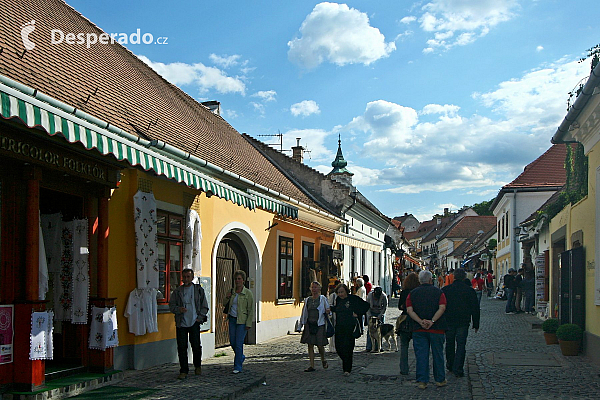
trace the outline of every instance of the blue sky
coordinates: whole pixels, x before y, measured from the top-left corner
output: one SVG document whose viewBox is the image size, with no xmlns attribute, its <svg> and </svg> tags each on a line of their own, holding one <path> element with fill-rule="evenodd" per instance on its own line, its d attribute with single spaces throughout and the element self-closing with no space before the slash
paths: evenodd
<svg viewBox="0 0 600 400">
<path fill-rule="evenodd" d="M 100 1 L 66 0 L 74 8 L 107 32 L 140 32 L 168 38 L 167 45 L 130 45 L 126 46 L 166 78 L 200 101 L 220 100 L 223 116 L 234 128 L 269 143 L 276 139 L 257 136 L 282 133 L 284 148 L 290 149 L 298 136 L 311 153 L 305 163 L 325 173 L 329 171 L 337 149 L 338 134 L 342 135 L 342 147 L 356 186 L 384 213 L 391 217 L 410 212 L 423 221 L 447 207 L 454 209 L 493 198 L 501 186 L 513 180 L 527 165 L 550 147 L 550 139 L 566 112 L 567 93 L 589 73 L 589 62 L 577 63 L 587 49 L 600 42 L 597 27 L 600 3 L 592 0 L 430 0 L 420 1 L 388 0 L 335 3 L 308 1 L 179 1 L 106 0 Z"/>
</svg>

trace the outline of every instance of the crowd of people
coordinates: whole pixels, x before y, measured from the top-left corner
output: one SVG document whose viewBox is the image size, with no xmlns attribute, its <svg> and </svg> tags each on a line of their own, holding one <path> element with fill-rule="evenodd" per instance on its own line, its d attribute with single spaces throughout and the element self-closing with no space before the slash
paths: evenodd
<svg viewBox="0 0 600 400">
<path fill-rule="evenodd" d="M 535 314 L 535 301 L 534 297 L 535 293 L 535 279 L 533 271 L 525 271 L 523 266 L 517 270 L 513 268 L 509 269 L 503 280 L 503 285 L 504 295 L 507 301 L 505 312 L 507 314 L 513 314 L 526 313 Z"/>
</svg>

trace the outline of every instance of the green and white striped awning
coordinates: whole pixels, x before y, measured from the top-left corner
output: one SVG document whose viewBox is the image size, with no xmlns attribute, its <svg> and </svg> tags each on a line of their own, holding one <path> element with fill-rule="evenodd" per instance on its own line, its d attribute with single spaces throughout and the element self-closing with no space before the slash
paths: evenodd
<svg viewBox="0 0 600 400">
<path fill-rule="evenodd" d="M 119 161 L 125 160 L 133 166 L 141 166 L 145 171 L 152 170 L 158 175 L 163 175 L 176 181 L 206 192 L 211 191 L 214 195 L 250 209 L 255 209 L 255 196 L 251 195 L 205 175 L 192 168 L 153 150 L 93 124 L 12 88 L 0 83 L 0 98 L 1 115 L 6 119 L 17 117 L 23 121 L 28 127 L 40 126 L 51 136 L 58 135 L 62 136 L 71 143 L 80 142 L 86 149 L 91 150 L 95 148 L 104 155 L 112 154 Z M 272 205 L 271 211 L 277 212 L 280 206 Z"/>
<path fill-rule="evenodd" d="M 252 190 L 248 190 L 249 193 L 255 196 L 256 202 L 256 207 L 269 211 L 271 211 L 283 216 L 290 217 L 294 219 L 298 219 L 298 208 L 294 206 L 288 204 L 274 199 L 266 196 L 258 192 Z"/>
</svg>

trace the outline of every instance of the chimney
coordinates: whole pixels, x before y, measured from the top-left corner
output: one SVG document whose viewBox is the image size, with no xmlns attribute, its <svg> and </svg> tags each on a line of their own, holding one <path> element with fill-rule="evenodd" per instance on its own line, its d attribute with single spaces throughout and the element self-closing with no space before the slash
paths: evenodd
<svg viewBox="0 0 600 400">
<path fill-rule="evenodd" d="M 442 215 L 447 216 L 448 216 L 449 212 L 449 208 L 444 208 L 444 214 Z"/>
<path fill-rule="evenodd" d="M 292 147 L 292 159 L 300 163 L 303 163 L 303 152 L 304 148 L 300 144 L 300 139 L 302 138 L 296 138 L 298 144 L 294 147 Z"/>
<path fill-rule="evenodd" d="M 441 225 L 442 221 L 442 220 L 443 219 L 438 217 L 436 223 L 437 221 L 437 225 Z"/>
</svg>

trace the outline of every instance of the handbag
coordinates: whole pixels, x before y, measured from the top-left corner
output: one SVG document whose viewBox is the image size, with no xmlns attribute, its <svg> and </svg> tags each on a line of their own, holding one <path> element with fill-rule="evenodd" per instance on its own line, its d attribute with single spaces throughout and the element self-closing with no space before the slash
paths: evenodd
<svg viewBox="0 0 600 400">
<path fill-rule="evenodd" d="M 326 315 L 325 317 L 326 321 L 326 336 L 327 338 L 331 338 L 335 333 L 335 328 L 329 316 Z"/>
<path fill-rule="evenodd" d="M 362 336 L 363 332 L 362 324 L 360 322 L 358 318 L 355 318 L 355 326 L 353 332 L 353 337 L 356 339 L 360 338 Z"/>
<path fill-rule="evenodd" d="M 230 302 L 226 302 L 228 303 L 224 306 L 223 312 L 224 314 L 228 314 L 229 312 L 229 306 Z"/>
</svg>

